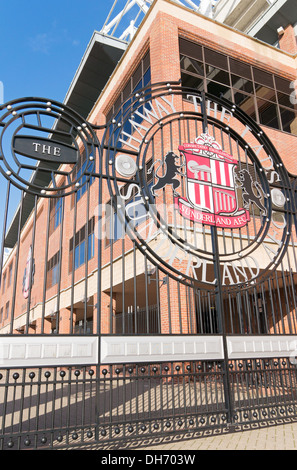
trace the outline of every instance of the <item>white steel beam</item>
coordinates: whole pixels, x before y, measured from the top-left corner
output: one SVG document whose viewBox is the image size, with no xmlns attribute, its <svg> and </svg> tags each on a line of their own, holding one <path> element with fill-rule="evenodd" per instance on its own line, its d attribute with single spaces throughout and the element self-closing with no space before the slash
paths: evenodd
<svg viewBox="0 0 297 470">
<path fill-rule="evenodd" d="M 119 32 L 119 39 L 130 41 L 132 39 L 140 23 L 140 22 L 147 13 L 153 1 L 154 0 L 126 0 L 115 0 L 104 24 L 100 32 L 105 35 L 115 36 L 119 27 L 124 28 L 124 31 Z M 177 4 L 188 7 L 197 12 L 209 17 L 213 17 L 213 7 L 218 0 L 172 0 Z M 133 9 L 137 9 L 133 19 L 129 21 L 127 26 L 126 14 Z M 117 15 L 115 12 L 117 6 Z"/>
</svg>

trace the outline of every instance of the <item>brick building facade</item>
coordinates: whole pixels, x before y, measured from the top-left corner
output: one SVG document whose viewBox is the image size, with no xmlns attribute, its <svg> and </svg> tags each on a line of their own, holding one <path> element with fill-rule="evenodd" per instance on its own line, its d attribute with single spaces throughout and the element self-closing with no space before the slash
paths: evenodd
<svg viewBox="0 0 297 470">
<path fill-rule="evenodd" d="M 101 189 L 95 177 L 87 181 L 75 194 L 59 199 L 42 198 L 35 201 L 36 206 L 27 217 L 20 233 L 20 243 L 15 243 L 3 267 L 0 312 L 0 333 L 90 334 L 99 330 L 103 334 L 122 333 L 127 334 L 144 333 L 179 334 L 218 332 L 215 319 L 211 316 L 205 324 L 198 321 L 200 309 L 191 292 L 186 286 L 170 280 L 160 271 L 158 280 L 148 282 L 145 256 L 137 252 L 129 236 L 112 238 L 108 232 L 115 230 L 113 216 L 108 216 L 101 239 L 101 287 L 98 291 L 98 203 L 101 190 L 103 204 L 111 204 L 107 182 L 103 180 Z M 124 53 L 86 119 L 97 127 L 98 140 L 102 142 L 104 131 L 98 128 L 106 125 L 129 95 L 137 89 L 161 82 L 165 84 L 181 81 L 182 86 L 205 91 L 219 98 L 224 98 L 240 107 L 262 128 L 277 150 L 288 171 L 293 175 L 297 172 L 295 153 L 297 130 L 297 111 L 293 85 L 297 78 L 296 39 L 293 26 L 289 24 L 279 35 L 279 49 L 167 0 L 161 0 L 154 3 L 136 34 Z M 242 329 L 229 323 L 227 327 L 232 332 L 269 333 L 296 333 L 294 300 L 288 311 L 263 329 L 245 325 Z M 192 109 L 193 105 L 186 101 L 181 105 L 186 109 Z M 280 290 L 280 297 L 285 303 L 286 291 Z M 33 264 L 31 284 L 27 273 Z M 270 299 L 266 307 L 272 316 Z M 101 155 L 103 168 L 107 156 Z M 289 271 L 295 280 L 296 269 Z M 100 162 L 96 160 L 96 171 L 98 174 Z M 81 167 L 85 160 L 81 154 Z M 29 251 L 34 247 L 32 257 Z"/>
<path fill-rule="evenodd" d="M 292 1 L 219 0 L 212 19 L 171 0 L 137 1 L 138 5 L 151 4 L 144 19 L 129 43 L 95 31 L 63 103 L 41 98 L 20 98 L 0 106 L 0 171 L 2 179 L 3 237 L 1 256 L 6 255 L 0 274 L 0 448 L 90 448 L 125 444 L 132 439 L 158 439 L 225 432 L 297 419 L 297 383 L 296 364 L 297 336 L 296 175 L 297 109 L 296 88 L 297 78 L 296 13 L 291 9 Z M 213 2 L 203 1 L 201 5 L 210 7 Z"/>
</svg>

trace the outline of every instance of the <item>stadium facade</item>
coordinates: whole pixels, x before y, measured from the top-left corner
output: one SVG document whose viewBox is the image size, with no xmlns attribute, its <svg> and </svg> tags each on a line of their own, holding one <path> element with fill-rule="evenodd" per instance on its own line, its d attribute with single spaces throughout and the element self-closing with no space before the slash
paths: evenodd
<svg viewBox="0 0 297 470">
<path fill-rule="evenodd" d="M 113 441 L 216 428 L 248 425 L 297 416 L 296 374 L 297 336 L 296 299 L 296 176 L 297 102 L 295 90 L 297 75 L 296 13 L 290 1 L 208 2 L 207 16 L 171 0 L 154 0 L 130 42 L 95 31 L 62 105 L 51 99 L 19 99 L 2 106 L 1 131 L 1 171 L 6 190 L 2 251 L 10 250 L 2 269 L 0 323 L 3 391 L 2 446 L 75 446 L 88 443 Z M 16 390 L 22 406 L 25 389 L 29 394 L 28 400 L 41 400 L 41 390 L 47 391 L 50 379 L 52 420 L 46 418 L 49 411 L 39 406 L 36 416 L 18 417 L 15 409 L 8 420 L 4 411 L 11 405 L 5 390 Z M 9 220 L 12 187 L 21 201 Z M 11 149 L 7 150 L 4 141 L 11 138 Z"/>
</svg>

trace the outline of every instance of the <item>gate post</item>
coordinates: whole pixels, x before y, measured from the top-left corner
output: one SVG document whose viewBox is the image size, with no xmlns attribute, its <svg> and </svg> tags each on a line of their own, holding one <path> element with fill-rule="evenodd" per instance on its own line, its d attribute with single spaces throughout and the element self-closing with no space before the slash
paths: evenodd
<svg viewBox="0 0 297 470">
<path fill-rule="evenodd" d="M 228 368 L 228 353 L 225 322 L 222 294 L 222 285 L 220 269 L 220 263 L 217 228 L 216 226 L 211 226 L 211 235 L 213 256 L 214 272 L 216 281 L 215 288 L 215 298 L 217 317 L 219 331 L 222 335 L 224 358 L 222 366 L 223 370 L 223 383 L 225 396 L 225 400 L 227 412 L 227 423 L 232 425 L 232 410 L 233 408 L 231 398 L 231 392 Z M 205 97 L 205 92 L 201 92 L 201 109 L 203 117 L 203 132 L 208 133 L 208 122 Z"/>
<path fill-rule="evenodd" d="M 218 240 L 217 227 L 212 227 L 211 232 L 213 252 L 214 266 L 215 277 L 216 281 L 215 294 L 216 309 L 219 331 L 222 336 L 224 357 L 223 364 L 223 381 L 225 397 L 225 401 L 227 410 L 227 422 L 230 426 L 232 424 L 233 408 L 231 397 L 231 392 L 228 368 L 228 353 L 225 320 L 222 296 L 222 286 L 220 269 L 220 265 L 218 245 Z"/>
</svg>

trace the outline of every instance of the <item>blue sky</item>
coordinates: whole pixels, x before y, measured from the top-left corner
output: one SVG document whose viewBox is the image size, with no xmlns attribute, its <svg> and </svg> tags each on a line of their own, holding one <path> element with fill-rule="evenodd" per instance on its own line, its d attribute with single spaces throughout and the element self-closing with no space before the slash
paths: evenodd
<svg viewBox="0 0 297 470">
<path fill-rule="evenodd" d="M 100 31 L 110 10 L 114 4 L 114 0 L 88 0 L 84 2 L 76 0 L 52 0 L 48 2 L 37 0 L 0 0 L 0 85 L 3 83 L 3 103 L 15 99 L 25 97 L 40 97 L 63 102 L 76 71 L 94 31 Z M 0 195 L 2 202 L 0 206 L 0 238 L 2 232 L 6 186 L 1 175 L 0 182 Z M 19 193 L 15 190 L 10 199 L 9 222 L 19 201 Z M 122 26 L 126 27 L 139 11 L 136 5 L 126 16 Z M 127 0 L 119 0 L 114 12 L 115 15 L 123 8 Z M 0 105 L 2 96 L 0 87 Z"/>
<path fill-rule="evenodd" d="M 0 80 L 3 84 L 4 92 L 3 102 L 7 102 L 13 99 L 25 97 L 42 97 L 63 102 L 69 87 L 92 35 L 95 30 L 100 31 L 115 0 L 88 0 L 84 2 L 76 0 L 52 0 L 48 2 L 37 0 L 0 0 Z M 0 241 L 2 236 L 2 232 L 6 191 L 6 184 L 4 178 L 0 174 L 0 196 L 2 203 L 0 203 Z M 12 189 L 10 198 L 8 226 L 20 199 L 20 191 Z"/>
<path fill-rule="evenodd" d="M 110 10 L 114 4 L 114 0 L 88 0 L 84 2 L 76 0 L 52 0 L 48 2 L 37 0 L 0 0 L 0 103 L 23 97 L 40 97 L 63 102 L 76 71 L 94 31 L 100 31 Z M 0 176 L 0 196 L 2 203 L 0 203 L 0 240 L 2 235 L 6 186 L 3 176 Z M 15 189 L 11 194 L 9 209 L 8 226 L 15 211 L 20 197 L 19 191 Z M 139 11 L 136 5 L 126 16 L 126 21 L 121 23 L 124 29 Z M 119 0 L 113 14 L 117 14 L 125 5 L 127 0 Z M 2 100 L 2 83 L 4 95 Z"/>
<path fill-rule="evenodd" d="M 76 0 L 53 0 L 49 2 L 34 0 L 0 0 L 0 80 L 4 86 L 4 102 L 17 98 L 28 96 L 39 96 L 63 101 L 70 84 L 94 30 L 100 30 L 115 0 L 88 0 L 84 2 Z"/>
</svg>

